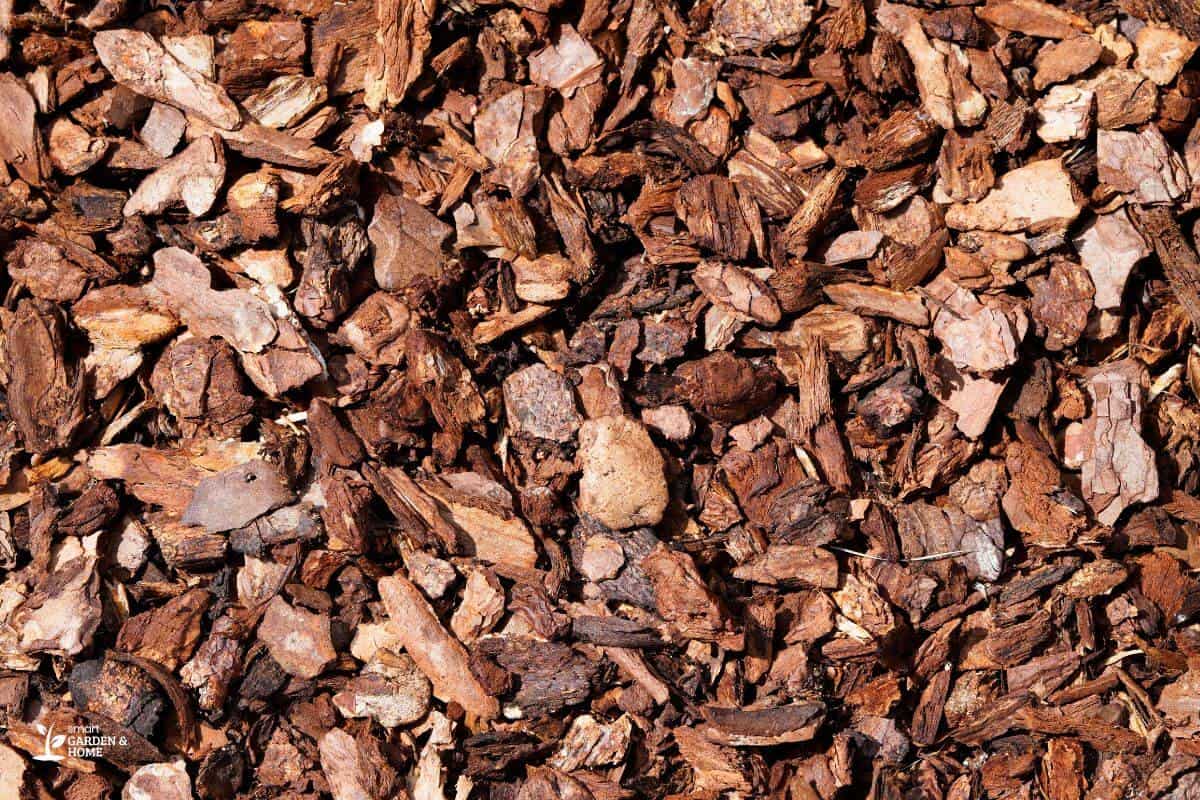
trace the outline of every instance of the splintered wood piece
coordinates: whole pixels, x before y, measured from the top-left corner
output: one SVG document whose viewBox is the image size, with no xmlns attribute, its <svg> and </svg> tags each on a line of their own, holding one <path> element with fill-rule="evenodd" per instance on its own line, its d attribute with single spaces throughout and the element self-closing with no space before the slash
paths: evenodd
<svg viewBox="0 0 1200 800">
<path fill-rule="evenodd" d="M 1194 326 L 1200 327 L 1200 258 L 1184 237 L 1179 225 L 1169 210 L 1161 207 L 1134 210 L 1134 218 L 1143 233 L 1150 241 L 1167 277 L 1175 296 Z"/>
<path fill-rule="evenodd" d="M 881 287 L 851 283 L 830 284 L 824 287 L 825 294 L 836 304 L 861 314 L 889 317 L 905 324 L 921 327 L 927 326 L 930 321 L 930 316 L 920 295 L 912 292 L 901 292 Z"/>
<path fill-rule="evenodd" d="M 298 75 L 285 75 L 277 78 L 261 91 L 247 98 L 243 104 L 247 112 L 262 125 L 273 128 L 287 128 L 299 122 L 327 99 L 326 86 L 315 79 Z"/>
<path fill-rule="evenodd" d="M 945 56 L 933 47 L 925 33 L 916 14 L 909 7 L 885 2 L 880 5 L 876 12 L 880 24 L 901 42 L 913 63 L 918 88 L 924 109 L 937 124 L 948 130 L 953 130 L 956 126 L 954 94 Z"/>
<path fill-rule="evenodd" d="M 802 205 L 789 222 L 784 232 L 787 251 L 797 257 L 803 257 L 808 250 L 812 238 L 816 235 L 831 213 L 842 185 L 848 175 L 842 167 L 835 167 L 826 173 L 809 194 Z"/>
<path fill-rule="evenodd" d="M 401 644 L 433 684 L 434 693 L 437 697 L 458 703 L 471 714 L 483 721 L 494 718 L 499 712 L 499 706 L 473 675 L 466 650 L 442 625 L 427 602 L 413 583 L 403 576 L 395 575 L 379 579 L 380 594 Z"/>
<path fill-rule="evenodd" d="M 385 105 L 394 106 L 400 103 L 423 70 L 425 57 L 431 43 L 430 25 L 437 8 L 436 0 L 375 0 L 376 30 L 374 46 L 364 80 L 366 105 L 376 112 Z"/>
</svg>

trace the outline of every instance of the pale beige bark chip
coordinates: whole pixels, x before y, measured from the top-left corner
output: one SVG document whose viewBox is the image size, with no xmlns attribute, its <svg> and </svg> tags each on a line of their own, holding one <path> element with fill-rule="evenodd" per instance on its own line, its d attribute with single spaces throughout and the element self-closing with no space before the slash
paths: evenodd
<svg viewBox="0 0 1200 800">
<path fill-rule="evenodd" d="M 301 678 L 310 679 L 320 675 L 337 657 L 331 639 L 329 618 L 289 605 L 282 597 L 276 596 L 270 603 L 258 631 L 259 638 L 266 643 L 271 655 L 288 674 Z"/>
<path fill-rule="evenodd" d="M 654 525 L 661 521 L 669 496 L 663 471 L 664 463 L 662 456 L 642 424 L 625 416 L 608 416 L 584 422 L 579 433 L 579 457 L 583 471 L 580 483 L 579 509 L 612 529 Z"/>
</svg>

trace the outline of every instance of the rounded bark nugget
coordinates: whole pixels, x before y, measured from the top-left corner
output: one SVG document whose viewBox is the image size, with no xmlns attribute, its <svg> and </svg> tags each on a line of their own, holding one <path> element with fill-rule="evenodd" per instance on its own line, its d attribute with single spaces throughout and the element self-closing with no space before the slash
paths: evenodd
<svg viewBox="0 0 1200 800">
<path fill-rule="evenodd" d="M 617 529 L 654 525 L 661 521 L 668 499 L 663 458 L 644 426 L 631 418 L 620 416 L 606 416 L 584 422 L 579 435 L 579 454 L 583 472 L 580 484 L 579 509 L 610 528 Z"/>
</svg>

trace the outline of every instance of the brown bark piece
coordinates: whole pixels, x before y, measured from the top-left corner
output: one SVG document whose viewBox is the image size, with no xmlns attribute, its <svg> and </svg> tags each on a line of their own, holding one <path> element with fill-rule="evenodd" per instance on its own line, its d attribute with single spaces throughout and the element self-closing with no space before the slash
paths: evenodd
<svg viewBox="0 0 1200 800">
<path fill-rule="evenodd" d="M 781 0 L 720 0 L 713 9 L 713 31 L 721 42 L 727 43 L 735 51 L 756 50 L 778 44 L 783 45 L 793 42 L 804 32 L 812 18 L 812 8 L 801 2 L 785 2 Z"/>
<path fill-rule="evenodd" d="M 376 112 L 384 106 L 398 105 L 422 72 L 425 57 L 431 42 L 430 25 L 436 10 L 436 0 L 375 0 L 377 29 L 374 47 L 365 79 L 365 104 Z"/>
<path fill-rule="evenodd" d="M 327 99 L 327 88 L 316 79 L 298 75 L 285 75 L 275 79 L 263 90 L 247 98 L 243 104 L 247 112 L 262 125 L 272 128 L 288 128 L 299 122 Z"/>
<path fill-rule="evenodd" d="M 1085 498 L 1100 522 L 1112 526 L 1129 505 L 1153 500 L 1158 497 L 1159 485 L 1154 452 L 1141 437 L 1142 393 L 1146 375 L 1136 362 L 1128 360 L 1109 365 L 1097 371 L 1090 377 L 1088 389 L 1093 401 L 1093 416 L 1084 422 L 1081 445 L 1083 452 L 1082 484 Z"/>
<path fill-rule="evenodd" d="M 1061 476 L 1058 469 L 1047 456 L 1034 448 L 1024 444 L 1014 444 L 1010 449 L 1006 460 L 1011 482 L 1010 487 L 1003 497 L 1003 507 L 1011 525 L 1025 535 L 1027 543 L 1051 547 L 1060 547 L 1069 544 L 1086 525 L 1081 501 L 1060 488 Z"/>
<path fill-rule="evenodd" d="M 16 171 L 21 178 L 31 184 L 38 185 L 49 173 L 50 169 L 41 134 L 36 123 L 37 105 L 23 82 L 10 73 L 2 73 L 0 77 L 0 158 Z"/>
<path fill-rule="evenodd" d="M 1052 87 L 1048 93 L 1035 104 L 1038 117 L 1037 135 L 1044 141 L 1050 143 L 1064 142 L 1087 138 L 1091 130 L 1094 101 L 1094 91 L 1073 86 L 1061 85 Z"/>
<path fill-rule="evenodd" d="M 701 262 L 693 272 L 693 278 L 700 289 L 712 302 L 727 307 L 749 319 L 768 326 L 776 324 L 781 319 L 781 310 L 772 290 L 762 281 L 751 273 L 734 265 L 715 262 Z"/>
<path fill-rule="evenodd" d="M 1168 145 L 1157 127 L 1149 126 L 1139 134 L 1125 131 L 1100 130 L 1097 135 L 1098 178 L 1115 190 L 1131 194 L 1133 200 L 1142 204 L 1167 203 L 1187 194 L 1191 184 L 1183 160 Z"/>
<path fill-rule="evenodd" d="M 1133 63 L 1134 69 L 1160 86 L 1169 85 L 1195 52 L 1198 45 L 1169 26 L 1151 23 L 1142 27 L 1135 36 L 1135 44 L 1137 55 Z"/>
<path fill-rule="evenodd" d="M 79 379 L 77 366 L 66 359 L 66 325 L 61 312 L 49 302 L 25 299 L 18 304 L 16 310 L 2 317 L 5 337 L 5 355 L 9 367 L 8 408 L 27 448 L 34 453 L 46 453 L 68 445 L 76 431 L 84 421 L 87 400 L 86 387 Z"/>
<path fill-rule="evenodd" d="M 512 427 L 519 433 L 536 438 L 564 442 L 572 440 L 582 421 L 576 407 L 572 387 L 564 377 L 542 365 L 535 365 L 512 374 L 504 383 L 505 408 Z"/>
<path fill-rule="evenodd" d="M 568 97 L 587 84 L 593 83 L 598 79 L 604 63 L 592 47 L 572 25 L 566 25 L 561 29 L 557 43 L 529 55 L 530 79 L 536 84 L 557 90 Z"/>
<path fill-rule="evenodd" d="M 214 533 L 245 527 L 256 518 L 289 502 L 294 497 L 284 484 L 283 478 L 275 467 L 262 460 L 253 460 L 221 472 L 203 480 L 197 485 L 182 518 L 182 524 L 200 526 Z"/>
<path fill-rule="evenodd" d="M 408 292 L 426 291 L 443 278 L 447 261 L 443 248 L 453 229 L 439 220 L 423 207 L 404 196 L 387 195 L 377 203 L 375 214 L 367 231 L 373 246 L 376 282 L 385 290 Z"/>
<path fill-rule="evenodd" d="M 342 715 L 349 718 L 370 717 L 387 729 L 411 724 L 425 716 L 430 708 L 431 690 L 429 681 L 420 671 L 411 657 L 406 654 L 394 655 L 385 650 L 378 652 L 359 677 L 352 679 L 340 693 L 333 695 L 332 702 Z"/>
<path fill-rule="evenodd" d="M 1104 309 L 1116 308 L 1120 306 L 1128 278 L 1135 266 L 1151 252 L 1150 245 L 1130 219 L 1127 210 L 1119 209 L 1111 213 L 1100 215 L 1085 226 L 1073 240 L 1083 265 L 1087 270 L 1095 288 L 1094 302 L 1097 308 Z"/>
<path fill-rule="evenodd" d="M 1194 326 L 1200 326 L 1200 258 L 1184 238 L 1179 226 L 1169 211 L 1159 208 L 1148 208 L 1134 212 L 1134 218 L 1143 233 L 1150 241 L 1162 265 L 1175 296 Z"/>
<path fill-rule="evenodd" d="M 1076 343 L 1086 328 L 1089 314 L 1092 308 L 1095 290 L 1086 270 L 1075 262 L 1055 261 L 1047 276 L 1031 279 L 1027 282 L 1032 293 L 1031 312 L 1039 334 L 1043 336 L 1046 348 L 1051 351 L 1057 351 Z"/>
<path fill-rule="evenodd" d="M 960 230 L 978 230 L 1008 232 L 1023 231 L 1038 232 L 1064 228 L 1078 217 L 1084 205 L 1079 191 L 1060 161 L 1048 158 L 1011 171 L 1000 177 L 995 188 L 978 202 L 952 206 L 946 216 L 947 225 Z"/>
<path fill-rule="evenodd" d="M 290 606 L 282 597 L 276 596 L 269 604 L 258 631 L 258 636 L 268 647 L 272 656 L 286 673 L 300 678 L 311 679 L 321 674 L 337 657 L 330 636 L 330 623 L 329 618 Z"/>
<path fill-rule="evenodd" d="M 222 291 L 209 289 L 211 277 L 198 258 L 178 248 L 168 248 L 154 253 L 155 275 L 149 286 L 150 296 L 174 312 L 195 334 L 222 337 L 241 352 L 259 353 L 278 336 L 278 328 L 266 304 L 245 290 L 235 289 Z"/>
<path fill-rule="evenodd" d="M 1102 72 L 1089 82 L 1090 88 L 1095 92 L 1097 107 L 1097 126 L 1102 129 L 1116 129 L 1145 123 L 1155 114 L 1158 104 L 1158 88 L 1154 83 L 1134 70 L 1111 67 Z"/>
<path fill-rule="evenodd" d="M 930 316 L 920 295 L 912 292 L 901 292 L 885 288 L 851 283 L 830 284 L 824 287 L 825 294 L 836 304 L 857 313 L 891 318 L 908 325 L 924 327 L 930 323 Z"/>
<path fill-rule="evenodd" d="M 712 741 L 733 746 L 769 746 L 785 743 L 806 741 L 812 738 L 823 722 L 825 709 L 822 704 L 809 702 L 755 710 L 746 710 L 715 707 L 706 707 L 703 711 L 708 723 L 704 730 L 705 735 Z"/>
<path fill-rule="evenodd" d="M 223 184 L 225 176 L 225 161 L 220 141 L 215 137 L 202 137 L 195 140 L 177 156 L 169 160 L 143 180 L 124 206 L 125 216 L 158 214 L 181 202 L 193 216 L 203 216 L 211 209 Z"/>
<path fill-rule="evenodd" d="M 118 647 L 134 655 L 154 661 L 173 671 L 190 659 L 201 638 L 201 624 L 203 615 L 209 608 L 211 596 L 207 590 L 198 588 L 188 591 L 158 608 L 132 617 L 123 624 L 117 640 Z"/>
<path fill-rule="evenodd" d="M 704 584 L 691 557 L 660 544 L 639 563 L 653 584 L 658 612 L 686 638 L 714 639 L 725 627 L 724 613 L 711 593 Z"/>
<path fill-rule="evenodd" d="M 47 140 L 50 163 L 63 174 L 72 176 L 82 174 L 99 162 L 108 150 L 108 144 L 105 139 L 91 136 L 86 129 L 65 119 L 59 118 L 51 125 Z"/>
<path fill-rule="evenodd" d="M 933 320 L 933 334 L 941 341 L 944 354 L 957 366 L 971 369 L 978 372 L 988 372 L 1004 368 L 1016 361 L 1020 343 L 1023 338 L 1026 324 L 1023 316 L 1016 316 L 1004 308 L 982 303 L 970 292 L 944 278 L 939 278 L 931 285 L 930 294 L 941 304 Z"/>
<path fill-rule="evenodd" d="M 1064 82 L 1085 72 L 1100 60 L 1103 50 L 1101 43 L 1093 36 L 1077 35 L 1058 42 L 1053 42 L 1046 45 L 1039 51 L 1034 61 L 1036 72 L 1034 78 L 1034 87 L 1040 91 L 1055 84 Z"/>
<path fill-rule="evenodd" d="M 488 694 L 471 672 L 467 653 L 460 643 L 445 630 L 427 602 L 408 579 L 398 575 L 380 579 L 379 586 L 381 596 L 401 642 L 418 666 L 432 682 L 436 696 L 459 703 L 469 713 L 484 721 L 497 716 L 499 708 L 495 699 Z"/>
<path fill-rule="evenodd" d="M 223 89 L 208 78 L 170 53 L 147 32 L 132 30 L 106 30 L 96 34 L 94 41 L 99 59 L 117 82 L 146 97 L 175 106 L 188 113 L 197 115 L 219 128 L 230 130 L 240 126 L 241 113 Z"/>
<path fill-rule="evenodd" d="M 1031 36 L 1053 39 L 1065 39 L 1079 32 L 1090 33 L 1093 27 L 1086 19 L 1072 12 L 1038 0 L 989 0 L 977 13 L 985 21 L 994 25 Z"/>
</svg>

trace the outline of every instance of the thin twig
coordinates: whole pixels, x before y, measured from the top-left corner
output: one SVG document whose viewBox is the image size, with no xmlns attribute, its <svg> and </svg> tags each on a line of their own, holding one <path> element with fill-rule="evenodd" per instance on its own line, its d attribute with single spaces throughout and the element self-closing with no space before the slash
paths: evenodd
<svg viewBox="0 0 1200 800">
<path fill-rule="evenodd" d="M 827 545 L 828 549 L 872 560 L 891 563 L 912 563 L 938 560 L 972 554 L 977 550 L 959 550 L 908 558 L 891 558 L 874 555 L 837 546 Z"/>
</svg>

